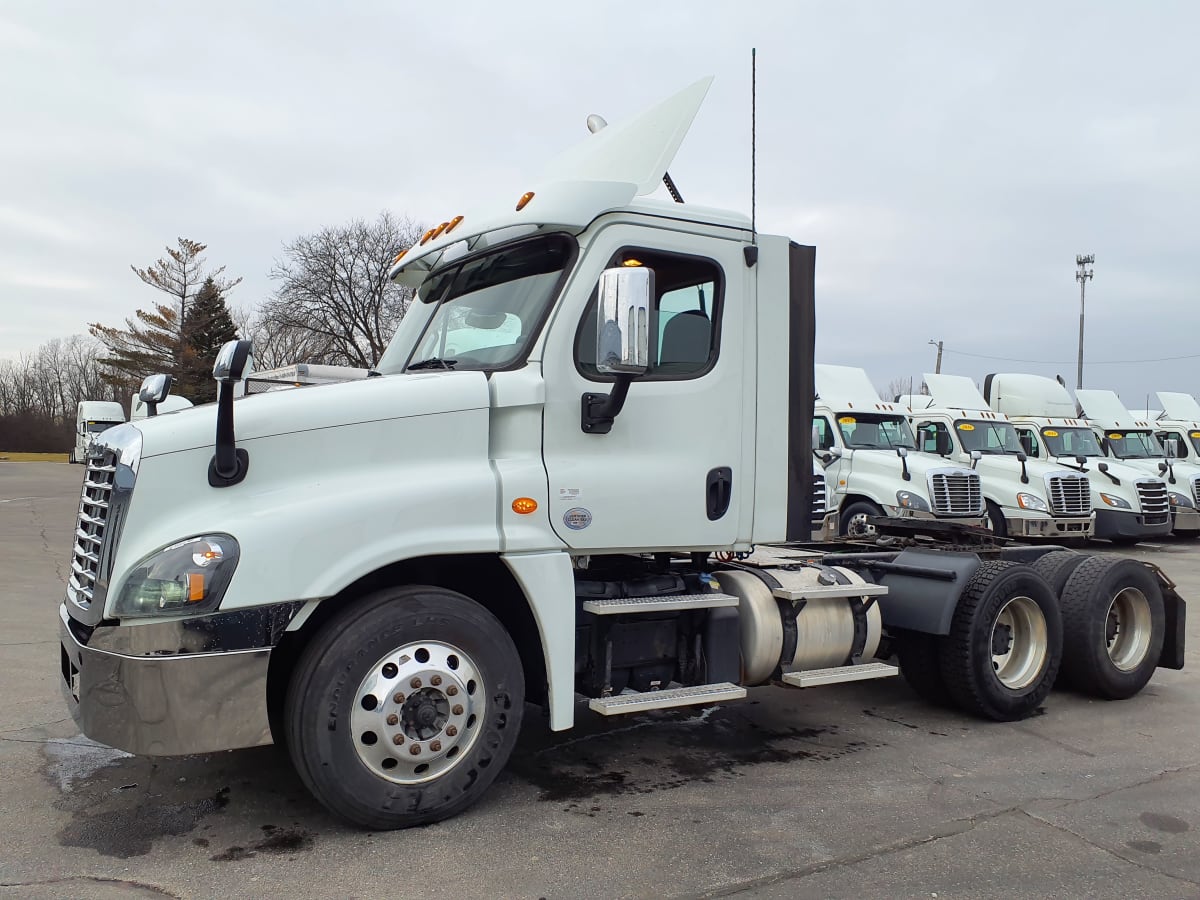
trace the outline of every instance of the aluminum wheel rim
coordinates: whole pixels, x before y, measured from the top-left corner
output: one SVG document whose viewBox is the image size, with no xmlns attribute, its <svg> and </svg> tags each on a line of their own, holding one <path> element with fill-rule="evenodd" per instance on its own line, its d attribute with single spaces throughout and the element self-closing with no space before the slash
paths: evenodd
<svg viewBox="0 0 1200 900">
<path fill-rule="evenodd" d="M 355 695 L 350 719 L 353 745 L 362 763 L 377 776 L 399 784 L 416 784 L 436 779 L 460 763 L 479 736 L 487 706 L 482 680 L 475 662 L 458 647 L 435 641 L 410 642 L 379 659 L 362 680 Z"/>
<path fill-rule="evenodd" d="M 1149 649 L 1153 627 L 1149 603 L 1143 592 L 1133 587 L 1127 587 L 1118 592 L 1109 605 L 1105 626 L 1105 639 L 1109 658 L 1117 669 L 1127 672 L 1136 669 L 1143 661 Z"/>
<path fill-rule="evenodd" d="M 992 666 L 999 681 L 1009 690 L 1021 690 L 1034 683 L 1044 668 L 1048 655 L 1048 644 L 1046 620 L 1040 608 L 1032 598 L 1019 596 L 1010 599 L 1001 609 L 993 624 L 991 636 Z"/>
<path fill-rule="evenodd" d="M 847 535 L 855 537 L 872 537 L 876 535 L 876 528 L 868 522 L 868 515 L 865 513 L 859 513 L 850 517 L 847 523 Z"/>
</svg>

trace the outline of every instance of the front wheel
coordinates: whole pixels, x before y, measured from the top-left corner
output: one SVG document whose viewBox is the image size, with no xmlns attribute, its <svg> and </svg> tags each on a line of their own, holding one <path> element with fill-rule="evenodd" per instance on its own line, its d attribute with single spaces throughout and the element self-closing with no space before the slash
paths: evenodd
<svg viewBox="0 0 1200 900">
<path fill-rule="evenodd" d="M 1008 532 L 1006 520 L 998 504 L 989 500 L 985 502 L 988 521 L 988 527 L 995 537 L 1004 538 L 1008 537 Z"/>
<path fill-rule="evenodd" d="M 524 681 L 520 658 L 509 634 L 490 612 L 463 595 L 440 588 L 423 586 L 381 590 L 332 618 L 307 646 L 293 674 L 284 710 L 288 748 L 299 775 L 316 798 L 332 812 L 353 823 L 375 829 L 394 829 L 437 822 L 461 812 L 477 800 L 503 768 L 517 740 L 523 711 Z"/>
<path fill-rule="evenodd" d="M 839 517 L 841 535 L 854 538 L 874 538 L 877 534 L 876 528 L 868 520 L 873 517 L 881 517 L 885 514 L 882 509 L 872 502 L 859 500 L 851 503 L 842 510 Z"/>
<path fill-rule="evenodd" d="M 981 564 L 966 586 L 956 608 L 949 633 L 943 641 L 940 654 L 941 671 L 947 689 L 958 706 L 977 715 L 999 721 L 1017 720 L 1031 715 L 1050 693 L 1060 664 L 1063 640 L 1063 626 L 1057 599 L 1046 581 L 1028 566 L 1006 561 L 989 561 Z"/>
</svg>

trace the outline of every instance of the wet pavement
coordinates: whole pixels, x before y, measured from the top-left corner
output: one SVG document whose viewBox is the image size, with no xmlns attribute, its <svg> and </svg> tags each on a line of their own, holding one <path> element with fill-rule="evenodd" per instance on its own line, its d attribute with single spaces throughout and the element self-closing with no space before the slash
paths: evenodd
<svg viewBox="0 0 1200 900">
<path fill-rule="evenodd" d="M 1065 692 L 1053 692 L 1039 715 L 1021 723 L 993 724 L 923 705 L 899 678 L 801 691 L 760 687 L 738 704 L 603 720 L 581 709 L 576 730 L 553 734 L 531 707 L 516 754 L 482 803 L 452 821 L 404 832 L 369 833 L 342 825 L 310 798 L 284 756 L 273 747 L 176 759 L 138 758 L 95 745 L 77 733 L 60 700 L 56 614 L 67 566 L 81 470 L 58 464 L 0 463 L 0 842 L 0 897 L 416 896 L 421 897 L 777 897 L 1200 896 L 1200 605 L 1193 606 L 1187 670 L 1158 672 L 1141 696 L 1112 704 Z M 1163 541 L 1133 553 L 1162 565 L 1186 597 L 1200 597 L 1200 544 Z"/>
</svg>

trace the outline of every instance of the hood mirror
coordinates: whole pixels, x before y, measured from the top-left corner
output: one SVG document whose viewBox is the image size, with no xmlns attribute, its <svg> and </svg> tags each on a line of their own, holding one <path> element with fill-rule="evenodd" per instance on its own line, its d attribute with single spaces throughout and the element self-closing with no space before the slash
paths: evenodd
<svg viewBox="0 0 1200 900">
<path fill-rule="evenodd" d="M 240 483 L 245 477 L 248 470 L 249 460 L 247 451 L 236 447 L 233 419 L 234 386 L 246 376 L 252 360 L 252 342 L 248 340 L 233 340 L 223 345 L 214 364 L 213 375 L 218 384 L 217 415 L 214 455 L 210 463 L 208 474 L 209 484 L 214 487 L 228 487 Z"/>
<path fill-rule="evenodd" d="M 146 377 L 143 381 L 139 390 L 138 399 L 146 405 L 148 417 L 157 416 L 157 406 L 164 401 L 169 394 L 173 383 L 173 377 L 165 373 L 157 373 Z"/>
</svg>

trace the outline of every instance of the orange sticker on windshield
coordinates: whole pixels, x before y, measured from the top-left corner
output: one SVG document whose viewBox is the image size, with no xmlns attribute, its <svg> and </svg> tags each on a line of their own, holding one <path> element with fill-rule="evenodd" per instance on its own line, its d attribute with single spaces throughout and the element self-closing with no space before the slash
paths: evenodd
<svg viewBox="0 0 1200 900">
<path fill-rule="evenodd" d="M 964 431 L 973 431 L 975 427 L 972 423 L 959 423 L 957 426 L 958 429 Z"/>
<path fill-rule="evenodd" d="M 1051 429 L 1044 429 L 1042 434 L 1046 437 L 1058 437 L 1059 433 L 1056 431 Z"/>
<path fill-rule="evenodd" d="M 1123 433 L 1109 433 L 1107 438 L 1114 440 L 1119 440 L 1123 438 Z"/>
<path fill-rule="evenodd" d="M 1193 438 L 1200 438 L 1200 431 L 1194 431 L 1189 434 Z"/>
<path fill-rule="evenodd" d="M 839 424 L 846 424 L 844 425 L 856 424 L 856 418 L 848 416 L 843 416 L 838 419 Z"/>
</svg>

